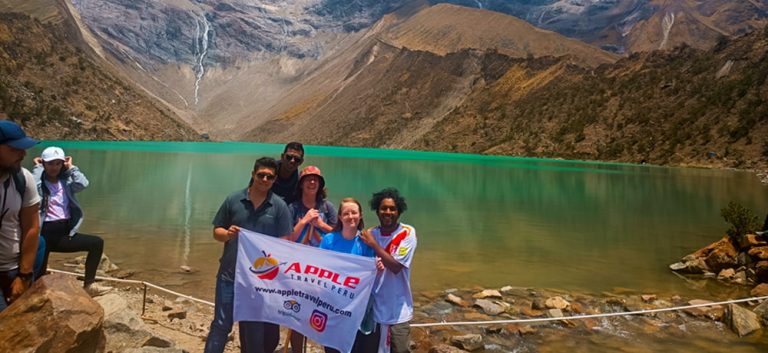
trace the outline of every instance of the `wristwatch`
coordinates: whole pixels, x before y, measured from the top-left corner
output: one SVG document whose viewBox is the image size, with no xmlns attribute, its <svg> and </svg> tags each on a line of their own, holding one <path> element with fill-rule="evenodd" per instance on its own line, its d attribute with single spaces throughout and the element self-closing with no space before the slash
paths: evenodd
<svg viewBox="0 0 768 353">
<path fill-rule="evenodd" d="M 33 280 L 34 272 L 24 273 L 19 272 L 17 276 L 19 278 L 26 282 L 30 282 Z"/>
</svg>

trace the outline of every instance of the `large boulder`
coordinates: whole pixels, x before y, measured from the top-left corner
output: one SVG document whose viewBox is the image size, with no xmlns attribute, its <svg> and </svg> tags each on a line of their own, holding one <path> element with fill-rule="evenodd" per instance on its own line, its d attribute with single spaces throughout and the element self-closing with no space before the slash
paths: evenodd
<svg viewBox="0 0 768 353">
<path fill-rule="evenodd" d="M 702 258 L 711 272 L 718 273 L 725 268 L 737 267 L 737 262 L 738 251 L 727 236 L 720 240 L 706 247 L 699 250 L 693 254 L 697 258 Z"/>
<path fill-rule="evenodd" d="M 83 289 L 80 282 L 67 275 L 54 273 L 43 277 L 34 283 L 30 289 L 11 305 L 0 313 L 0 352 L 103 352 L 105 347 L 105 338 L 102 329 L 105 311 Z"/>
<path fill-rule="evenodd" d="M 129 308 L 128 302 L 119 295 L 115 293 L 111 293 L 95 299 L 104 309 L 105 316 L 104 325 L 104 330 L 107 335 L 106 347 L 108 351 L 119 352 L 131 348 L 139 348 L 145 345 L 153 336 L 139 316 Z"/>
</svg>

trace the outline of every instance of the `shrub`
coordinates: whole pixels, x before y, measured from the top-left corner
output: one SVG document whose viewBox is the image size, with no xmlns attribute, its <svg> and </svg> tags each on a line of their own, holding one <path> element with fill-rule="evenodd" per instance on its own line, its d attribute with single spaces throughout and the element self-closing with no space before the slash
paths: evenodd
<svg viewBox="0 0 768 353">
<path fill-rule="evenodd" d="M 742 238 L 747 234 L 753 233 L 760 227 L 757 216 L 749 209 L 733 201 L 730 201 L 727 207 L 721 209 L 721 215 L 731 226 L 726 232 L 727 234 L 735 244 L 740 243 Z"/>
</svg>

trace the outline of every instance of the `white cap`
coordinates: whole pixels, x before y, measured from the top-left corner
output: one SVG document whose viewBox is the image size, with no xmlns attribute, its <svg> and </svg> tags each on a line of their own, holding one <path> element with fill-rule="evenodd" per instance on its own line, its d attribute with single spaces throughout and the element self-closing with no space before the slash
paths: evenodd
<svg viewBox="0 0 768 353">
<path fill-rule="evenodd" d="M 64 161 L 65 159 L 65 154 L 64 152 L 61 148 L 57 147 L 49 147 L 42 151 L 41 158 L 44 162 L 49 162 L 55 160 L 60 160 Z"/>
</svg>

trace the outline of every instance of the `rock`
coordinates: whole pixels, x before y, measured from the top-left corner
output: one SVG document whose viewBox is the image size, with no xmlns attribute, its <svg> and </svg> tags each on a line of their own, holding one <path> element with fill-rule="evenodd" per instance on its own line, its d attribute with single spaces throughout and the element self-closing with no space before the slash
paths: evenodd
<svg viewBox="0 0 768 353">
<path fill-rule="evenodd" d="M 546 299 L 545 304 L 546 308 L 551 309 L 558 309 L 563 310 L 569 307 L 570 303 L 561 297 L 560 296 L 557 296 Z"/>
<path fill-rule="evenodd" d="M 180 271 L 184 273 L 188 273 L 197 272 L 191 267 L 186 265 L 182 265 L 181 267 L 180 265 Z"/>
<path fill-rule="evenodd" d="M 486 327 L 483 331 L 487 334 L 498 334 L 502 332 L 504 328 L 501 326 L 493 325 L 495 326 Z"/>
<path fill-rule="evenodd" d="M 477 334 L 466 334 L 468 335 L 452 336 L 450 339 L 451 344 L 467 351 L 472 351 L 477 350 L 483 347 L 483 339 L 481 335 Z"/>
<path fill-rule="evenodd" d="M 135 273 L 134 271 L 130 270 L 116 270 L 109 273 L 111 277 L 117 278 L 120 279 L 124 279 L 132 277 Z"/>
<path fill-rule="evenodd" d="M 768 260 L 768 246 L 761 246 L 757 247 L 754 247 L 749 250 L 748 253 L 751 257 L 757 260 Z"/>
<path fill-rule="evenodd" d="M 710 271 L 704 259 L 700 258 L 695 258 L 690 260 L 682 262 L 675 263 L 669 266 L 670 269 L 677 272 L 691 274 L 701 274 Z"/>
<path fill-rule="evenodd" d="M 518 331 L 521 335 L 525 335 L 532 334 L 537 332 L 537 329 L 534 327 L 530 325 L 523 325 L 519 327 Z"/>
<path fill-rule="evenodd" d="M 753 311 L 758 317 L 761 322 L 762 322 L 763 326 L 768 326 L 768 300 L 764 301 L 759 305 L 753 309 Z"/>
<path fill-rule="evenodd" d="M 505 286 L 500 289 L 501 294 L 502 293 L 507 293 L 511 292 L 515 290 L 515 287 L 509 286 Z"/>
<path fill-rule="evenodd" d="M 764 260 L 756 263 L 754 267 L 755 275 L 757 282 L 764 283 L 768 283 L 768 261 Z"/>
<path fill-rule="evenodd" d="M 452 294 L 448 294 L 445 300 L 450 303 L 463 307 L 466 307 L 467 305 L 464 301 L 464 300 L 457 296 Z"/>
<path fill-rule="evenodd" d="M 717 278 L 720 280 L 730 280 L 734 278 L 736 273 L 736 271 L 732 268 L 727 268 L 729 269 L 724 269 L 719 272 Z"/>
<path fill-rule="evenodd" d="M 494 298 L 502 298 L 502 296 L 500 292 L 496 290 L 491 290 L 487 289 L 473 295 L 473 298 L 477 299 Z"/>
<path fill-rule="evenodd" d="M 119 352 L 131 348 L 141 348 L 153 335 L 148 329 L 141 318 L 134 312 L 130 310 L 126 300 L 116 293 L 110 293 L 96 299 L 99 304 L 104 308 L 105 315 L 104 326 L 104 330 L 107 335 L 106 349 L 109 351 Z"/>
<path fill-rule="evenodd" d="M 510 324 L 508 324 L 505 328 L 508 330 L 506 331 L 513 334 L 516 333 L 522 336 L 527 335 L 529 335 L 533 333 L 536 333 L 536 328 L 530 325 Z"/>
<path fill-rule="evenodd" d="M 119 270 L 119 267 L 113 264 L 106 254 L 102 254 L 101 259 L 97 268 L 97 272 L 106 273 Z M 82 255 L 74 258 L 71 263 L 78 266 L 82 265 L 83 266 L 85 265 L 86 255 Z"/>
<path fill-rule="evenodd" d="M 547 317 L 552 318 L 560 318 L 564 316 L 562 311 L 559 309 L 547 309 L 546 312 Z"/>
<path fill-rule="evenodd" d="M 181 320 L 186 318 L 187 314 L 186 310 L 172 310 L 166 313 L 166 315 L 169 320 L 177 319 Z"/>
<path fill-rule="evenodd" d="M 762 283 L 754 287 L 750 292 L 751 296 L 754 297 L 761 297 L 768 296 L 768 283 Z"/>
<path fill-rule="evenodd" d="M 160 336 L 154 335 L 156 336 L 152 336 L 148 341 L 144 343 L 144 347 L 153 347 L 166 348 L 170 348 L 175 346 L 174 342 L 168 338 Z"/>
<path fill-rule="evenodd" d="M 21 297 L 0 313 L 0 352 L 104 352 L 105 338 L 102 329 L 104 318 L 104 310 L 83 290 L 81 282 L 65 274 L 51 273 L 36 281 Z"/>
<path fill-rule="evenodd" d="M 648 294 L 644 295 L 641 295 L 641 299 L 642 301 L 647 303 L 651 303 L 656 300 L 657 300 L 657 296 L 652 294 Z"/>
<path fill-rule="evenodd" d="M 429 353 L 463 353 L 467 352 L 467 351 L 460 349 L 456 347 L 445 344 L 440 344 L 430 348 Z"/>
<path fill-rule="evenodd" d="M 739 284 L 742 285 L 746 285 L 747 283 L 747 276 L 746 271 L 737 271 L 736 273 L 732 279 L 733 283 Z"/>
<path fill-rule="evenodd" d="M 532 309 L 541 310 L 542 310 L 546 309 L 546 305 L 544 300 L 540 298 L 535 298 L 532 303 L 531 306 Z"/>
<path fill-rule="evenodd" d="M 718 272 L 726 268 L 735 267 L 737 263 L 737 258 L 738 252 L 727 236 L 720 240 L 694 252 L 684 258 L 684 262 L 689 261 L 696 261 L 702 259 L 710 272 Z"/>
<path fill-rule="evenodd" d="M 731 329 L 740 337 L 745 336 L 761 328 L 757 314 L 741 307 L 741 306 L 734 304 L 729 304 L 726 311 L 726 322 Z"/>
<path fill-rule="evenodd" d="M 480 307 L 486 314 L 491 315 L 497 315 L 504 312 L 507 308 L 495 302 L 485 299 L 477 299 L 473 305 Z"/>
<path fill-rule="evenodd" d="M 723 307 L 719 305 L 714 305 L 712 306 L 706 306 L 693 308 L 689 308 L 683 309 L 683 311 L 693 316 L 698 317 L 707 317 L 711 319 L 716 320 L 723 316 Z M 696 299 L 688 301 L 688 305 L 700 305 L 713 303 L 712 301 Z"/>
<path fill-rule="evenodd" d="M 522 314 L 529 317 L 539 317 L 544 315 L 544 312 L 541 310 L 534 309 L 528 308 L 523 308 L 521 311 Z"/>
</svg>

